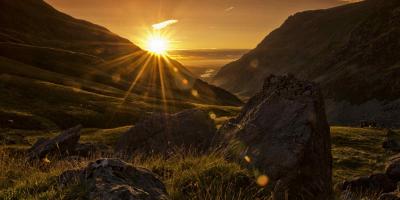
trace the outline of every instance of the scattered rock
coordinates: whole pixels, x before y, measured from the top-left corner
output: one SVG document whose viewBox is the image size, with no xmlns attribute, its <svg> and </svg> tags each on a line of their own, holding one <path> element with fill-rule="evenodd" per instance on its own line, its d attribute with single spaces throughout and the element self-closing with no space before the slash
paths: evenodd
<svg viewBox="0 0 400 200">
<path fill-rule="evenodd" d="M 400 151 L 400 136 L 393 131 L 389 129 L 387 130 L 386 131 L 386 139 L 383 143 L 382 147 L 388 150 L 395 151 Z"/>
<path fill-rule="evenodd" d="M 386 175 L 391 179 L 396 182 L 400 181 L 400 157 L 396 157 L 389 161 L 388 167 L 387 165 L 386 170 Z"/>
<path fill-rule="evenodd" d="M 81 181 L 81 183 L 85 184 L 88 189 L 88 199 L 109 200 L 165 200 L 169 199 L 164 184 L 159 180 L 155 174 L 143 168 L 136 168 L 118 159 L 104 158 L 91 163 L 83 170 L 70 170 L 63 173 L 59 178 L 59 185 L 64 186 L 70 184 L 73 180 Z"/>
<path fill-rule="evenodd" d="M 344 181 L 342 191 L 350 191 L 356 193 L 367 193 L 365 192 L 372 193 L 386 193 L 395 191 L 397 188 L 397 183 L 392 180 L 385 174 L 374 174 L 367 177 L 361 177 L 351 181 Z"/>
<path fill-rule="evenodd" d="M 235 152 L 239 152 L 245 159 L 267 175 L 274 188 L 274 199 L 281 200 L 287 195 L 289 199 L 306 199 L 310 200 L 331 199 L 332 195 L 332 161 L 330 135 L 330 130 L 326 119 L 323 99 L 319 87 L 312 82 L 296 80 L 292 75 L 286 76 L 269 76 L 265 81 L 262 91 L 249 100 L 238 117 L 229 121 L 221 128 L 220 133 L 226 136 L 226 140 L 230 141 L 229 148 Z"/>
<path fill-rule="evenodd" d="M 126 133 L 122 135 L 117 143 L 116 150 L 119 152 L 129 155 L 136 151 L 140 151 L 142 153 L 169 153 L 176 148 L 181 148 L 194 149 L 201 151 L 208 149 L 213 142 L 216 136 L 216 130 L 214 122 L 210 118 L 207 113 L 200 110 L 193 109 L 191 110 L 187 110 L 174 114 L 168 114 L 164 113 L 160 114 L 154 114 L 138 123 Z"/>
<path fill-rule="evenodd" d="M 400 196 L 396 193 L 386 193 L 381 195 L 380 195 L 378 199 L 379 200 L 400 200 Z"/>
<path fill-rule="evenodd" d="M 60 156 L 69 155 L 74 152 L 80 138 L 80 133 L 82 126 L 77 126 L 62 132 L 56 137 L 52 139 L 48 139 L 40 138 L 28 151 L 27 157 L 30 162 L 36 159 L 39 160 L 46 158 L 46 156 L 51 155 L 56 155 Z"/>
</svg>

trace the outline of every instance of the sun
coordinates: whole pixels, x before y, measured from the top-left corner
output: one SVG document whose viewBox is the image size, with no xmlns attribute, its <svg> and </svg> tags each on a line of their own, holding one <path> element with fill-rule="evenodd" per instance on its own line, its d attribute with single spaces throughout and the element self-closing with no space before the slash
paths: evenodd
<svg viewBox="0 0 400 200">
<path fill-rule="evenodd" d="M 160 36 L 152 36 L 148 38 L 147 45 L 147 50 L 157 55 L 164 55 L 167 53 L 168 49 L 168 39 L 165 38 Z"/>
</svg>

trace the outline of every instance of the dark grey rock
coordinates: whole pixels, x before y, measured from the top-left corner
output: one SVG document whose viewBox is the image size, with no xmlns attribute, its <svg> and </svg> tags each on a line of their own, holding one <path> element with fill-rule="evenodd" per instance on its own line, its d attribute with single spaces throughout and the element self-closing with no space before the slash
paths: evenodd
<svg viewBox="0 0 400 200">
<path fill-rule="evenodd" d="M 392 180 L 385 174 L 373 174 L 368 177 L 362 177 L 349 181 L 344 181 L 342 190 L 345 191 L 350 191 L 356 193 L 386 193 L 395 191 L 397 188 L 397 183 Z"/>
<path fill-rule="evenodd" d="M 287 194 L 289 199 L 307 199 L 311 200 L 332 199 L 332 161 L 330 135 L 330 130 L 326 119 L 323 99 L 319 87 L 312 82 L 296 80 L 292 75 L 278 77 L 270 75 L 265 81 L 262 91 L 250 99 L 241 112 L 239 116 L 224 124 L 220 131 L 226 138 L 229 148 L 232 152 L 237 152 L 242 156 L 247 156 L 250 163 L 269 177 L 275 194 L 274 198 L 278 200 L 285 199 Z"/>
<path fill-rule="evenodd" d="M 28 150 L 27 159 L 31 161 L 38 159 L 39 160 L 44 158 L 49 155 L 63 156 L 72 154 L 74 152 L 80 138 L 80 133 L 82 126 L 77 126 L 70 129 L 64 131 L 54 138 L 48 140 L 41 138 Z"/>
<path fill-rule="evenodd" d="M 398 152 L 400 151 L 400 136 L 393 131 L 389 129 L 387 130 L 386 131 L 386 138 L 382 145 L 382 147 L 388 150 Z"/>
<path fill-rule="evenodd" d="M 65 172 L 58 178 L 60 187 L 73 183 L 73 181 L 77 181 L 86 186 L 88 193 L 88 199 L 105 200 L 165 200 L 169 199 L 164 185 L 155 174 L 146 169 L 133 167 L 133 166 L 118 159 L 104 158 L 91 163 L 84 169 L 80 170 L 70 170 Z"/>
<path fill-rule="evenodd" d="M 380 195 L 378 199 L 379 200 L 400 200 L 400 198 L 399 194 L 395 193 L 385 193 L 381 195 Z"/>
<path fill-rule="evenodd" d="M 174 114 L 159 113 L 151 115 L 151 116 L 138 123 L 126 133 L 122 135 L 117 143 L 116 150 L 119 152 L 130 155 L 134 152 L 138 151 L 142 153 L 158 153 L 167 154 L 177 148 L 194 149 L 198 151 L 207 150 L 216 138 L 216 130 L 214 122 L 210 118 L 208 114 L 200 110 L 191 109 L 193 110 L 187 110 Z"/>
<path fill-rule="evenodd" d="M 393 158 L 389 161 L 389 163 L 386 168 L 386 175 L 391 179 L 396 182 L 400 181 L 400 157 L 397 156 Z"/>
</svg>

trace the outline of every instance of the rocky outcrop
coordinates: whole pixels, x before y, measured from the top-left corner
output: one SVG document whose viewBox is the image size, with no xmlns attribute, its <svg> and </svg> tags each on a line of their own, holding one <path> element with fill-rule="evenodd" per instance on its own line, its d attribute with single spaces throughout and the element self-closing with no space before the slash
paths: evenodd
<svg viewBox="0 0 400 200">
<path fill-rule="evenodd" d="M 88 199 L 107 200 L 165 200 L 169 199 L 164 184 L 159 180 L 155 174 L 146 169 L 133 167 L 133 166 L 118 159 L 112 159 L 104 158 L 91 163 L 84 169 L 80 170 L 72 170 L 64 172 L 59 178 L 59 184 L 63 186 L 69 184 L 73 180 L 79 181 L 87 187 L 88 193 Z"/>
<path fill-rule="evenodd" d="M 272 76 L 266 78 L 262 91 L 249 100 L 242 110 L 239 116 L 224 124 L 220 132 L 225 135 L 231 152 L 237 152 L 258 169 L 267 175 L 274 189 L 274 198 L 278 200 L 285 199 L 286 194 L 289 199 L 307 199 L 311 200 L 330 199 L 332 192 L 332 161 L 330 137 L 330 130 L 325 116 L 324 103 L 319 87 L 311 82 L 298 80 L 291 76 Z"/>
<path fill-rule="evenodd" d="M 210 118 L 208 114 L 199 110 L 191 109 L 193 110 L 187 110 L 174 114 L 159 113 L 151 115 L 151 116 L 138 123 L 126 133 L 122 135 L 117 143 L 116 150 L 119 152 L 129 155 L 136 151 L 139 151 L 143 153 L 169 153 L 176 148 L 181 148 L 194 149 L 200 151 L 206 150 L 212 144 L 214 139 L 216 139 L 216 130 L 214 122 Z"/>
<path fill-rule="evenodd" d="M 68 155 L 72 154 L 75 150 L 75 148 L 78 144 L 80 137 L 80 132 L 82 128 L 80 125 L 62 132 L 56 137 L 52 139 L 48 139 L 40 138 L 28 151 L 27 157 L 29 161 L 37 159 L 39 160 L 44 158 L 49 155 L 54 155 L 61 156 Z"/>
</svg>

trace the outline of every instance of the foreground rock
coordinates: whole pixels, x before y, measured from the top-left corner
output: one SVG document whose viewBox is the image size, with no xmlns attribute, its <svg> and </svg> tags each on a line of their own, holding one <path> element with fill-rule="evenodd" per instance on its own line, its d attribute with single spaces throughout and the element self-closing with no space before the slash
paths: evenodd
<svg viewBox="0 0 400 200">
<path fill-rule="evenodd" d="M 381 195 L 380 195 L 378 199 L 379 200 L 400 200 L 400 195 L 397 193 L 386 193 Z"/>
<path fill-rule="evenodd" d="M 37 159 L 42 159 L 49 155 L 54 155 L 61 156 L 68 155 L 72 154 L 75 150 L 75 148 L 78 144 L 80 137 L 80 132 L 82 128 L 81 126 L 77 126 L 62 132 L 56 137 L 52 139 L 48 139 L 40 138 L 28 151 L 27 157 L 29 161 Z"/>
<path fill-rule="evenodd" d="M 313 83 L 305 81 L 300 81 L 289 75 L 281 77 L 271 76 L 266 79 L 262 91 L 249 100 L 238 117 L 229 121 L 221 129 L 221 133 L 226 135 L 228 141 L 232 141 L 230 146 L 235 152 L 239 151 L 246 161 L 254 165 L 268 176 L 274 189 L 274 199 L 284 200 L 286 195 L 291 199 L 305 199 L 312 200 L 331 199 L 332 189 L 332 161 L 330 137 L 330 130 L 326 119 L 323 99 L 318 86 Z"/>
<path fill-rule="evenodd" d="M 400 155 L 398 155 L 393 157 L 389 160 L 386 168 L 386 172 L 383 174 L 380 173 L 358 178 L 348 181 L 344 181 L 341 187 L 342 192 L 358 193 L 375 194 L 382 194 L 379 199 L 382 200 L 390 200 L 398 198 L 396 193 L 392 193 L 397 189 L 397 185 L 400 180 Z"/>
<path fill-rule="evenodd" d="M 398 152 L 400 151 L 400 136 L 393 131 L 389 129 L 387 130 L 386 131 L 386 138 L 384 142 L 383 143 L 382 147 L 388 150 Z"/>
<path fill-rule="evenodd" d="M 399 182 L 400 180 L 400 155 L 397 155 L 390 159 L 388 164 L 386 168 L 386 173 L 389 178 L 396 182 Z"/>
<path fill-rule="evenodd" d="M 61 185 L 66 185 L 75 179 L 86 185 L 88 192 L 88 199 L 105 200 L 167 200 L 168 196 L 164 184 L 159 180 L 155 174 L 143 168 L 136 168 L 118 159 L 109 159 L 101 159 L 91 163 L 84 170 L 73 170 L 64 172 L 59 178 Z"/>
<path fill-rule="evenodd" d="M 135 151 L 139 151 L 142 153 L 168 153 L 176 148 L 194 149 L 200 151 L 205 150 L 209 148 L 216 136 L 216 130 L 214 122 L 210 118 L 208 114 L 199 110 L 192 109 L 183 111 L 176 114 L 154 114 L 138 123 L 126 133 L 122 135 L 117 143 L 116 151 L 130 155 Z"/>
<path fill-rule="evenodd" d="M 392 192 L 396 190 L 398 185 L 385 174 L 373 174 L 368 177 L 361 177 L 351 181 L 344 181 L 342 190 L 344 191 L 348 191 L 354 193 L 359 193 L 363 194 L 365 193 L 372 194 L 376 194 Z"/>
</svg>

